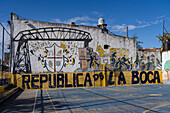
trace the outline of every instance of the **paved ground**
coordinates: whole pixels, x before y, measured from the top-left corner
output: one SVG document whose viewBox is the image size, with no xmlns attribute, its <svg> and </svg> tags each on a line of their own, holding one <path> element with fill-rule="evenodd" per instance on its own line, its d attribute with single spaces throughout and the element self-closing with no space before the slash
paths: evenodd
<svg viewBox="0 0 170 113">
<path fill-rule="evenodd" d="M 127 86 L 105 87 L 82 88 L 72 89 L 66 89 L 44 90 L 34 90 L 20 91 L 12 97 L 5 102 L 0 105 L 0 112 L 5 113 L 11 112 L 10 113 L 28 112 L 39 113 L 37 112 L 46 113 L 52 112 L 63 113 L 110 113 L 114 112 L 123 113 L 148 113 L 157 112 L 166 113 L 170 112 L 170 85 L 144 85 L 138 86 L 140 85 L 136 86 Z"/>
</svg>

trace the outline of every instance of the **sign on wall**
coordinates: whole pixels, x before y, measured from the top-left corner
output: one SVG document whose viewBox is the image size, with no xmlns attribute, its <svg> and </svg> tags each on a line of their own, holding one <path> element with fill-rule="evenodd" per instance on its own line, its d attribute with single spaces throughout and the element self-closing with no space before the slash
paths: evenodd
<svg viewBox="0 0 170 113">
<path fill-rule="evenodd" d="M 94 87 L 107 86 L 130 85 L 149 84 L 161 84 L 162 82 L 162 72 L 160 71 L 118 71 L 114 72 L 86 72 L 66 73 L 54 73 L 26 74 L 22 75 L 18 74 L 17 77 L 17 86 L 22 88 L 26 90 L 29 89 L 48 89 L 65 88 L 69 88 L 88 87 Z"/>
</svg>

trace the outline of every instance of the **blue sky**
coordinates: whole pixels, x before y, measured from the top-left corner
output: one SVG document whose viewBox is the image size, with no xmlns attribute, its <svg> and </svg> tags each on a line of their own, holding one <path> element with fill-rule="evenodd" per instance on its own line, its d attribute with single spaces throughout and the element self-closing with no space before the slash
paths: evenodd
<svg viewBox="0 0 170 113">
<path fill-rule="evenodd" d="M 10 13 L 13 12 L 20 16 L 21 18 L 34 20 L 51 22 L 62 23 L 69 23 L 74 20 L 76 24 L 92 26 L 97 26 L 98 19 L 101 17 L 104 18 L 109 30 L 113 33 L 122 36 L 126 36 L 126 27 L 129 26 L 129 38 L 135 35 L 138 36 L 138 40 L 143 42 L 142 46 L 145 48 L 154 48 L 152 47 L 160 48 L 161 44 L 156 36 L 160 34 L 162 35 L 163 29 L 163 21 L 164 19 L 166 28 L 170 33 L 170 0 L 26 0 L 0 0 L 0 23 L 3 23 L 9 29 L 7 25 L 7 21 L 10 20 Z"/>
</svg>

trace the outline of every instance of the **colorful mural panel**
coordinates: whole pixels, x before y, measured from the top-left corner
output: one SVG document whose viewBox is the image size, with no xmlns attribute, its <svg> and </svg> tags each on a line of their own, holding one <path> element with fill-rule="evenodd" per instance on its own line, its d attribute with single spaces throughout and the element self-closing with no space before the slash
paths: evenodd
<svg viewBox="0 0 170 113">
<path fill-rule="evenodd" d="M 162 70 L 163 74 L 162 77 L 163 75 L 163 80 L 170 80 L 170 51 L 164 51 L 162 54 Z"/>
<path fill-rule="evenodd" d="M 45 70 L 46 68 L 45 72 L 78 72 L 91 71 L 100 70 L 104 69 L 102 68 L 104 64 L 107 64 L 107 68 L 111 70 L 115 69 L 120 71 L 141 70 L 153 70 L 158 69 L 157 67 L 161 68 L 161 63 L 159 59 L 153 54 L 149 56 L 145 54 L 141 54 L 136 56 L 135 62 L 131 56 L 130 58 L 130 54 L 128 49 L 124 48 L 113 48 L 105 49 L 97 42 L 96 52 L 94 48 L 88 47 L 84 48 L 82 45 L 84 44 L 77 41 L 56 41 L 54 42 L 50 41 L 44 42 L 40 42 L 36 41 L 38 42 L 30 42 L 30 49 L 29 47 L 30 52 L 30 56 L 38 57 L 36 58 Z"/>
<path fill-rule="evenodd" d="M 72 65 L 72 67 L 75 63 L 76 59 L 78 59 L 78 47 L 76 46 L 80 45 L 76 42 L 49 42 L 51 41 L 45 42 L 40 42 L 36 41 L 38 42 L 31 42 L 30 45 L 30 49 L 29 47 L 30 52 L 30 56 L 38 57 L 37 58 L 37 59 L 43 67 L 44 68 L 48 71 L 46 72 L 59 72 L 63 70 L 63 68 L 69 66 L 67 65 Z"/>
</svg>

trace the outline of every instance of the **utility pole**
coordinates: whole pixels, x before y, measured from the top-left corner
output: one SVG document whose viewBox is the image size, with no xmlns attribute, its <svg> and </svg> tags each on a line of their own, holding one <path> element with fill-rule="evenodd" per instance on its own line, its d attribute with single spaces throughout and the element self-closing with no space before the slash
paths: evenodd
<svg viewBox="0 0 170 113">
<path fill-rule="evenodd" d="M 2 41 L 2 71 L 1 69 L 2 73 L 2 77 L 3 75 L 3 71 L 4 67 L 3 69 L 4 65 L 3 67 L 4 63 L 4 28 L 3 28 Z"/>
<path fill-rule="evenodd" d="M 165 20 L 163 20 L 163 39 L 164 37 L 164 32 L 165 24 Z"/>
</svg>

